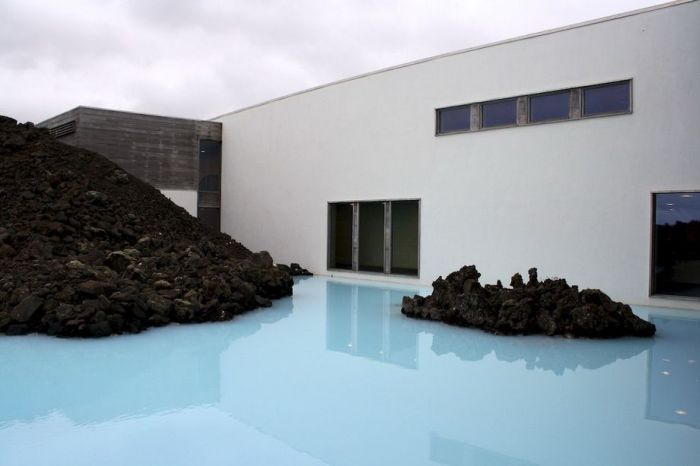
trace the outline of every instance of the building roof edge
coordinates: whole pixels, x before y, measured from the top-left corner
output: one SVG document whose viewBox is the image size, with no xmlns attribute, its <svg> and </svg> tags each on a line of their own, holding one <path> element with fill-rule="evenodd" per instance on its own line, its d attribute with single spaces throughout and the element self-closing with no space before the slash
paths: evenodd
<svg viewBox="0 0 700 466">
<path fill-rule="evenodd" d="M 279 101 L 328 87 L 375 75 L 458 55 L 506 44 L 525 40 L 594 25 L 638 15 L 684 4 L 695 2 L 697 0 L 676 0 L 669 2 L 629 11 L 555 28 L 515 37 L 440 54 L 364 73 L 323 84 L 288 94 L 251 105 L 213 117 L 210 121 L 215 121 L 228 116 Z"/>
</svg>

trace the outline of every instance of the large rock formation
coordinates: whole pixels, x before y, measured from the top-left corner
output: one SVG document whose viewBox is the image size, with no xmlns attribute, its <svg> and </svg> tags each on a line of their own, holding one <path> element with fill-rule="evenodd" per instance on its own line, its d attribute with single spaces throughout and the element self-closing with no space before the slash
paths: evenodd
<svg viewBox="0 0 700 466">
<path fill-rule="evenodd" d="M 609 338 L 629 335 L 646 337 L 655 335 L 655 326 L 633 314 L 629 306 L 612 300 L 600 290 L 592 289 L 579 290 L 577 286 L 569 286 L 564 279 L 549 279 L 539 282 L 536 268 L 529 269 L 529 281 L 525 284 L 520 274 L 515 274 L 511 281 L 511 288 L 504 288 L 500 281 L 495 285 L 480 285 L 479 280 L 480 274 L 472 264 L 448 275 L 446 279 L 439 277 L 433 284 L 433 293 L 426 297 L 403 297 L 402 313 L 413 318 L 435 320 L 458 326 L 477 327 L 489 332 L 500 334 L 534 334 L 559 335 L 594 338 Z"/>
<path fill-rule="evenodd" d="M 0 116 L 0 333 L 19 334 L 38 332 L 52 335 L 89 337 L 140 331 L 146 328 L 176 322 L 183 323 L 228 320 L 240 313 L 262 306 L 270 306 L 273 299 L 291 295 L 293 281 L 288 273 L 274 266 L 269 253 L 253 253 L 227 235 L 211 231 L 151 186 L 131 176 L 99 154 L 65 145 L 51 138 L 47 131 Z"/>
</svg>

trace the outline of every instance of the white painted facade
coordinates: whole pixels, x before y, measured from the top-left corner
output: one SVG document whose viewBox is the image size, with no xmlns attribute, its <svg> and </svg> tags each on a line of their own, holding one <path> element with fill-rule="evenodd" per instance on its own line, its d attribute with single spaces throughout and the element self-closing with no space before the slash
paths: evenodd
<svg viewBox="0 0 700 466">
<path fill-rule="evenodd" d="M 600 288 L 616 299 L 636 304 L 699 308 L 698 300 L 650 298 L 651 194 L 658 191 L 700 190 L 700 26 L 700 3 L 683 1 L 446 55 L 338 82 L 234 112 L 215 119 L 223 123 L 222 184 L 222 229 L 253 250 L 268 250 L 280 263 L 299 262 L 315 273 L 425 284 L 466 264 L 476 264 L 484 282 L 509 281 L 511 274 L 537 266 L 541 277 L 561 276 L 580 286 Z M 420 242 L 420 278 L 327 271 L 327 204 L 335 201 L 413 199 L 421 199 Z M 632 78 L 634 111 L 630 114 L 435 137 L 435 108 L 615 81 Z"/>
<path fill-rule="evenodd" d="M 194 190 L 170 190 L 160 189 L 161 193 L 171 200 L 175 204 L 183 208 L 193 217 L 197 217 L 197 199 L 198 193 Z"/>
</svg>

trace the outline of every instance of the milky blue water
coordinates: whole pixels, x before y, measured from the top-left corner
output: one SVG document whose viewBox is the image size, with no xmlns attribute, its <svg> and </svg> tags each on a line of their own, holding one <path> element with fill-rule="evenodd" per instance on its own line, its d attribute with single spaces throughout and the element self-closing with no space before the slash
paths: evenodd
<svg viewBox="0 0 700 466">
<path fill-rule="evenodd" d="M 634 310 L 657 324 L 657 338 L 593 341 L 540 337 L 507 337 L 406 318 L 399 313 L 401 296 L 421 291 L 316 277 L 296 283 L 294 297 L 278 301 L 273 308 L 252 312 L 227 323 L 165 327 L 134 335 L 95 340 L 64 340 L 40 336 L 0 337 L 0 465 L 123 465 L 424 465 L 700 465 L 700 313 L 640 308 Z"/>
</svg>

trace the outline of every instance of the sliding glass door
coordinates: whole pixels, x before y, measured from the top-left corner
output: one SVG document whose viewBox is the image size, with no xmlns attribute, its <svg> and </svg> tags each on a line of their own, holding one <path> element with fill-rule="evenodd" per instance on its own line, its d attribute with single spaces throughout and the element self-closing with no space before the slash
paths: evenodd
<svg viewBox="0 0 700 466">
<path fill-rule="evenodd" d="M 419 276 L 419 200 L 387 200 L 385 201 L 370 201 L 330 203 L 328 212 L 328 268 L 367 272 Z"/>
</svg>

